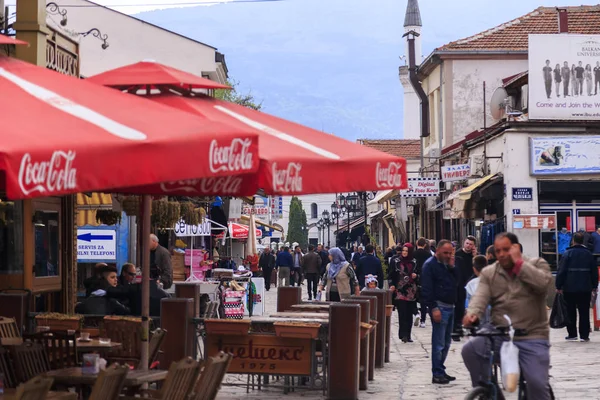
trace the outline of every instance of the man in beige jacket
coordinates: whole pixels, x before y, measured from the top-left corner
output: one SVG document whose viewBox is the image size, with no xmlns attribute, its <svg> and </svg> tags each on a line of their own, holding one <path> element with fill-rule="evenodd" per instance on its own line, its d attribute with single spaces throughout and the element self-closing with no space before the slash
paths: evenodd
<svg viewBox="0 0 600 400">
<path fill-rule="evenodd" d="M 524 331 L 525 335 L 514 338 L 514 343 L 519 349 L 519 362 L 527 384 L 527 395 L 529 399 L 543 400 L 550 399 L 549 373 L 550 359 L 549 328 L 546 304 L 546 298 L 549 287 L 552 283 L 552 276 L 547 262 L 541 258 L 527 259 L 522 256 L 521 246 L 516 235 L 509 233 L 500 233 L 496 238 L 494 243 L 497 262 L 483 269 L 480 278 L 480 282 L 476 292 L 470 301 L 468 310 L 463 320 L 463 326 L 471 326 L 477 323 L 484 314 L 488 304 L 491 305 L 492 323 L 497 326 L 506 326 L 505 314 L 510 316 L 514 329 Z M 477 337 L 465 344 L 462 353 L 465 364 L 470 372 L 473 386 L 486 381 L 489 370 L 489 352 L 487 338 Z M 499 354 L 500 339 L 495 342 L 495 354 Z"/>
</svg>

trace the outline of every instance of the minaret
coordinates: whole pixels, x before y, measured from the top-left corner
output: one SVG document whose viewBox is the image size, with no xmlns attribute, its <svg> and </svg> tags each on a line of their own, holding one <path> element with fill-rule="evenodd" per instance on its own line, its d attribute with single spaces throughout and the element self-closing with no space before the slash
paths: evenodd
<svg viewBox="0 0 600 400">
<path fill-rule="evenodd" d="M 405 64 L 399 67 L 399 75 L 404 90 L 403 125 L 404 139 L 419 139 L 420 135 L 420 101 L 408 78 L 408 45 L 405 39 L 405 46 L 404 58 Z M 422 23 L 419 9 L 418 0 L 408 0 L 407 5 L 404 23 L 404 32 L 414 31 L 421 34 Z M 416 64 L 419 65 L 422 61 L 421 36 L 415 37 L 415 50 Z"/>
</svg>

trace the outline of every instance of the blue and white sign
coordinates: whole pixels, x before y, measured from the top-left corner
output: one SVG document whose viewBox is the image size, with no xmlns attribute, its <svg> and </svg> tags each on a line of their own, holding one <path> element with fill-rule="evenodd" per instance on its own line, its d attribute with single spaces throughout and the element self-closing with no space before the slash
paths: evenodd
<svg viewBox="0 0 600 400">
<path fill-rule="evenodd" d="M 515 201 L 533 201 L 533 189 L 530 187 L 513 187 L 512 190 L 512 200 Z"/>
<path fill-rule="evenodd" d="M 178 221 L 174 227 L 174 232 L 177 237 L 188 237 L 207 236 L 211 236 L 211 220 L 205 218 L 201 224 L 195 225 L 187 225 L 182 219 Z"/>
<path fill-rule="evenodd" d="M 460 164 L 456 165 L 442 166 L 441 169 L 442 181 L 447 182 L 459 181 L 467 179 L 471 176 L 471 168 L 469 164 Z"/>
<path fill-rule="evenodd" d="M 101 261 L 106 262 L 114 262 L 117 258 L 117 253 L 116 249 L 117 245 L 117 235 L 115 230 L 101 229 L 77 229 L 77 242 L 78 254 L 77 258 L 79 262 L 97 262 Z"/>
<path fill-rule="evenodd" d="M 600 136 L 575 136 L 573 137 L 562 137 L 530 138 L 530 151 L 531 175 L 562 175 L 573 174 L 571 175 L 600 173 Z"/>
<path fill-rule="evenodd" d="M 513 215 L 520 215 L 521 213 L 521 209 L 513 209 L 512 212 Z"/>
</svg>

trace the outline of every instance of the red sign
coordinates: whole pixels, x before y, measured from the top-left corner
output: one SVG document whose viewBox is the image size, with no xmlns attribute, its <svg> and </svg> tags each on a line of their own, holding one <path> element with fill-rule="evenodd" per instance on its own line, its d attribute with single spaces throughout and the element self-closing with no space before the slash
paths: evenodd
<svg viewBox="0 0 600 400">
<path fill-rule="evenodd" d="M 556 229 L 556 219 L 555 215 L 542 214 L 538 215 L 517 215 L 513 216 L 513 229 L 549 229 L 551 230 Z"/>
<path fill-rule="evenodd" d="M 248 237 L 249 227 L 246 225 L 230 222 L 229 225 L 229 236 L 234 239 L 247 239 Z M 262 238 L 262 231 L 256 228 L 256 239 Z M 223 238 L 224 232 L 216 236 L 218 238 Z"/>
</svg>

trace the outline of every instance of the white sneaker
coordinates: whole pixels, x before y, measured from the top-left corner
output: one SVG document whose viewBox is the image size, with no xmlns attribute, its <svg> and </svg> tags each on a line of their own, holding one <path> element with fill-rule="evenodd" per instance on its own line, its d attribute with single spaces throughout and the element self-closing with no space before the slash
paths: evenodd
<svg viewBox="0 0 600 400">
<path fill-rule="evenodd" d="M 415 320 L 414 318 L 414 322 L 413 326 L 415 327 L 419 326 L 420 322 L 420 317 L 418 316 L 416 316 Z"/>
<path fill-rule="evenodd" d="M 421 322 L 420 324 L 420 328 L 425 328 L 426 326 L 425 322 Z"/>
</svg>

